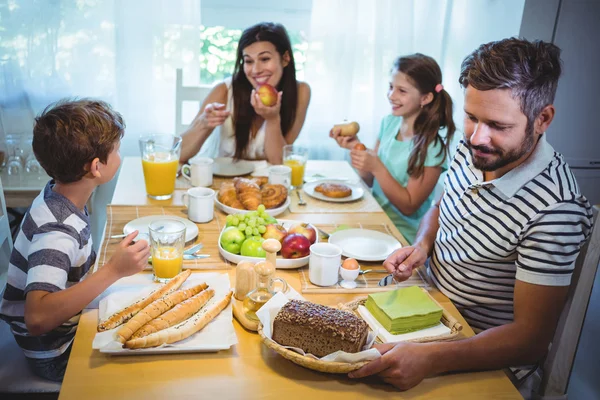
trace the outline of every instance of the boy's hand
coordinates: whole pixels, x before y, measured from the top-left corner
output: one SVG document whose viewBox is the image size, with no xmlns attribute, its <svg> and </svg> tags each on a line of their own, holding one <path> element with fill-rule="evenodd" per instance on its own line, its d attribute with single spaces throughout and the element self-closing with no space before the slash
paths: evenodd
<svg viewBox="0 0 600 400">
<path fill-rule="evenodd" d="M 116 274 L 120 278 L 132 275 L 141 271 L 147 266 L 150 253 L 150 248 L 146 240 L 140 240 L 134 243 L 132 242 L 137 236 L 139 232 L 136 230 L 124 238 L 119 244 L 116 253 L 113 255 L 108 263 Z"/>
</svg>

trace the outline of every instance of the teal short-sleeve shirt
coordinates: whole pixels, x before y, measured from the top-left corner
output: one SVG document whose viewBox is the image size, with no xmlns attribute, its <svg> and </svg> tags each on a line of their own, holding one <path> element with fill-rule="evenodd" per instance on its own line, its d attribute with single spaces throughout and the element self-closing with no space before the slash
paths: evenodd
<svg viewBox="0 0 600 400">
<path fill-rule="evenodd" d="M 397 141 L 396 137 L 402 123 L 402 118 L 391 115 L 387 115 L 382 121 L 378 137 L 380 143 L 378 152 L 378 156 L 392 176 L 403 186 L 407 186 L 409 178 L 407 171 L 409 158 L 413 148 L 413 141 Z M 373 186 L 373 195 L 389 217 L 408 242 L 412 244 L 415 238 L 421 218 L 429 209 L 434 198 L 433 191 L 428 198 L 414 214 L 408 216 L 401 213 L 386 197 L 378 181 L 375 178 Z M 425 162 L 424 167 L 434 167 L 439 165 L 444 158 L 444 151 L 440 152 L 442 144 L 438 142 L 430 144 Z M 447 158 L 441 166 L 443 172 L 447 169 Z"/>
</svg>

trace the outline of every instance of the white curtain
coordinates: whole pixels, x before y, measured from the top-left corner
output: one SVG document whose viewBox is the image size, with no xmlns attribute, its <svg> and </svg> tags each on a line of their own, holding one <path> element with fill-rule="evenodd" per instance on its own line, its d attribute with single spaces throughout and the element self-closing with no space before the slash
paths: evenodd
<svg viewBox="0 0 600 400">
<path fill-rule="evenodd" d="M 437 60 L 443 70 L 443 84 L 455 101 L 455 122 L 462 127 L 462 92 L 457 82 L 462 59 L 480 44 L 492 40 L 518 35 L 525 0 L 493 0 L 321 0 L 313 3 L 309 45 L 304 76 L 312 89 L 312 97 L 306 123 L 298 142 L 310 148 L 312 158 L 326 159 L 347 157 L 347 151 L 339 149 L 333 140 L 328 138 L 328 132 L 333 124 L 346 119 L 356 121 L 362 126 L 358 137 L 369 146 L 373 146 L 376 140 L 381 118 L 390 112 L 387 96 L 390 69 L 396 57 L 417 52 L 431 56 Z"/>
</svg>

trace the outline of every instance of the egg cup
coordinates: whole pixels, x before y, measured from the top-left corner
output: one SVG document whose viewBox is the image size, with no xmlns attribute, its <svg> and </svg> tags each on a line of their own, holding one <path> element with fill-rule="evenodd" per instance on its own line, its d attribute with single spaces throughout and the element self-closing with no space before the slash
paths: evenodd
<svg viewBox="0 0 600 400">
<path fill-rule="evenodd" d="M 357 283 L 355 281 L 360 273 L 360 268 L 352 269 L 346 269 L 340 266 L 340 274 L 342 278 L 340 285 L 342 288 L 349 289 L 353 289 L 357 287 Z"/>
</svg>

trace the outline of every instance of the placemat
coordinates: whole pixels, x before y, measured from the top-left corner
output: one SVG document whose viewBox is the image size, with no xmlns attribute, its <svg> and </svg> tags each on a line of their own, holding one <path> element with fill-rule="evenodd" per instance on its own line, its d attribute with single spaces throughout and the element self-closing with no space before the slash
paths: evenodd
<svg viewBox="0 0 600 400">
<path fill-rule="evenodd" d="M 414 269 L 412 277 L 405 281 L 397 284 L 392 284 L 382 287 L 378 285 L 379 281 L 389 274 L 383 267 L 383 261 L 373 262 L 369 262 L 359 261 L 362 270 L 366 270 L 371 269 L 371 272 L 359 276 L 356 281 L 357 287 L 353 289 L 342 288 L 339 283 L 334 286 L 329 286 L 325 287 L 314 285 L 309 279 L 309 274 L 308 267 L 302 267 L 299 271 L 302 293 L 326 294 L 333 293 L 372 293 L 393 290 L 400 287 L 418 286 L 430 289 L 430 286 L 425 279 L 421 276 L 422 272 L 418 269 Z M 370 225 L 362 224 L 338 225 L 321 225 L 317 224 L 316 226 L 327 233 L 334 233 L 336 230 L 352 228 L 368 229 L 384 233 L 393 236 L 398 240 L 398 236 L 391 230 L 387 224 Z M 326 239 L 319 239 L 325 243 Z"/>
<path fill-rule="evenodd" d="M 293 189 L 290 194 L 291 203 L 289 208 L 292 213 L 364 213 L 383 212 L 382 208 L 372 195 L 369 189 L 365 186 L 364 196 L 360 199 L 352 202 L 348 202 L 340 203 L 324 201 L 314 198 L 303 192 L 302 193 L 303 200 L 308 204 L 301 206 L 298 205 L 298 193 Z"/>
<path fill-rule="evenodd" d="M 118 245 L 122 239 L 110 239 L 111 236 L 122 234 L 124 226 L 129 222 L 137 218 L 153 215 L 178 216 L 178 217 L 187 218 L 187 213 L 184 207 L 135 206 L 127 206 L 107 205 L 107 218 L 103 241 L 98 256 L 98 267 L 101 267 L 107 263 L 116 250 Z M 183 260 L 184 268 L 197 269 L 224 269 L 233 268 L 232 264 L 222 258 L 219 253 L 218 246 L 218 240 L 220 232 L 223 227 L 216 216 L 211 222 L 203 224 L 197 224 L 199 231 L 198 237 L 194 240 L 194 244 L 203 243 L 202 254 L 211 254 L 209 258 L 194 260 Z M 191 246 L 193 243 L 187 243 L 186 247 Z M 152 268 L 148 265 L 148 269 Z"/>
</svg>

